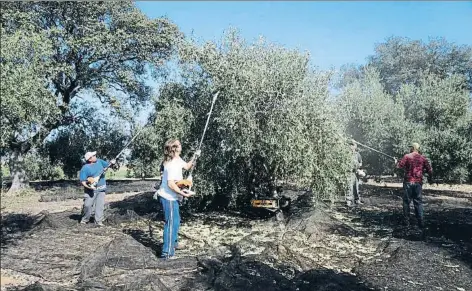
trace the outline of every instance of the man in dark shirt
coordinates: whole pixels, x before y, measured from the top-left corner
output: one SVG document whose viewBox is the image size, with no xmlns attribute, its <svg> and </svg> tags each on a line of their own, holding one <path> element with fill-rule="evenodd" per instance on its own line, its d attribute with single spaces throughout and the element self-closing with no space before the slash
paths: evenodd
<svg viewBox="0 0 472 291">
<path fill-rule="evenodd" d="M 412 143 L 410 149 L 410 153 L 405 155 L 399 162 L 395 159 L 395 161 L 397 168 L 401 168 L 405 170 L 403 185 L 404 190 L 403 203 L 403 213 L 406 225 L 409 226 L 410 201 L 413 200 L 418 226 L 422 229 L 424 228 L 423 212 L 422 189 L 423 173 L 428 172 L 428 179 L 432 179 L 432 167 L 426 158 L 418 152 L 420 147 L 418 143 Z"/>
</svg>

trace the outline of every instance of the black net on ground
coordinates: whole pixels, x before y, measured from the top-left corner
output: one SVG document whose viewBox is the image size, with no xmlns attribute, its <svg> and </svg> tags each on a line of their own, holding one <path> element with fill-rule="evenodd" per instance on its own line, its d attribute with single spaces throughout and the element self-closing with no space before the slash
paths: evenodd
<svg viewBox="0 0 472 291">
<path fill-rule="evenodd" d="M 123 235 L 115 237 L 112 241 L 101 246 L 92 252 L 81 262 L 80 267 L 79 286 L 84 287 L 103 286 L 107 288 L 115 288 L 117 290 L 167 290 L 168 281 L 161 278 L 165 275 L 176 274 L 197 268 L 197 262 L 195 258 L 181 258 L 169 261 L 162 261 L 148 248 L 144 246 L 129 236 Z"/>
<path fill-rule="evenodd" d="M 465 263 L 457 259 L 452 258 L 447 250 L 418 241 L 400 241 L 386 242 L 384 246 L 383 255 L 379 260 L 362 264 L 354 271 L 364 278 L 369 278 L 369 282 L 374 286 L 380 288 L 386 287 L 390 290 L 465 290 L 469 290 L 472 286 L 472 270 L 467 267 Z"/>
<path fill-rule="evenodd" d="M 280 262 L 271 261 L 270 258 L 258 256 L 241 256 L 239 252 L 238 248 L 233 248 L 233 256 L 225 258 L 199 258 L 199 264 L 201 268 L 199 275 L 189 281 L 183 286 L 181 290 L 217 290 L 226 291 L 269 290 L 280 291 L 284 290 L 293 291 L 299 290 L 304 291 L 312 290 L 321 291 L 340 291 L 344 290 L 361 291 L 373 290 L 362 285 L 355 276 L 345 273 L 335 273 L 334 271 L 322 268 L 309 270 L 300 272 L 291 265 L 280 264 Z"/>
<path fill-rule="evenodd" d="M 154 192 L 144 192 L 144 193 L 131 196 L 119 201 L 109 203 L 106 208 L 105 218 L 105 222 L 107 225 L 116 226 L 122 223 L 136 221 L 140 219 L 149 219 L 154 220 L 163 218 L 161 203 L 157 200 L 153 199 Z"/>
<path fill-rule="evenodd" d="M 398 192 L 369 193 L 365 190 L 366 205 L 356 210 L 336 210 L 320 204 L 313 209 L 303 199 L 293 199 L 297 208 L 283 222 L 243 218 L 235 213 L 202 213 L 193 215 L 182 235 L 187 232 L 188 249 L 177 253 L 190 256 L 164 262 L 158 258 L 161 239 L 147 234 L 146 221 L 158 218 L 161 213 L 159 202 L 152 200 L 152 191 L 108 204 L 106 214 L 108 227 L 102 228 L 78 224 L 80 209 L 62 213 L 42 214 L 11 225 L 10 231 L 30 229 L 14 246 L 6 248 L 2 254 L 2 267 L 38 277 L 57 285 L 41 283 L 29 286 L 27 290 L 82 290 L 86 291 L 105 290 L 322 290 L 352 290 L 356 291 L 377 290 L 433 290 L 468 290 L 472 276 L 466 254 L 455 254 L 467 250 L 470 225 L 470 213 L 464 208 L 444 209 L 445 202 L 435 201 L 430 196 L 426 210 L 427 224 L 431 231 L 427 240 L 418 241 L 408 236 L 396 236 L 397 220 L 400 209 Z M 214 243 L 219 237 L 231 233 L 237 238 Z M 139 239 L 140 235 L 149 239 Z"/>
</svg>

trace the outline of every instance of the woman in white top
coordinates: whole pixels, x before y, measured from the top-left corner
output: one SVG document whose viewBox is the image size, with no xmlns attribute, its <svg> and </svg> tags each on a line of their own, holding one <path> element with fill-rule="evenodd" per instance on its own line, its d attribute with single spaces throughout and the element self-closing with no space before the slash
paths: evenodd
<svg viewBox="0 0 472 291">
<path fill-rule="evenodd" d="M 178 233 L 180 224 L 179 201 L 181 197 L 189 197 L 193 195 L 193 193 L 179 188 L 176 184 L 176 182 L 183 179 L 182 169 L 189 170 L 194 166 L 194 162 L 196 158 L 200 153 L 197 151 L 192 158 L 190 162 L 186 163 L 180 156 L 182 149 L 180 141 L 175 139 L 170 139 L 165 143 L 164 150 L 164 159 L 163 163 L 164 169 L 161 179 L 162 181 L 159 190 L 157 191 L 164 211 L 165 221 L 163 236 L 162 258 L 167 259 L 173 256 L 174 254 L 178 238 Z"/>
</svg>

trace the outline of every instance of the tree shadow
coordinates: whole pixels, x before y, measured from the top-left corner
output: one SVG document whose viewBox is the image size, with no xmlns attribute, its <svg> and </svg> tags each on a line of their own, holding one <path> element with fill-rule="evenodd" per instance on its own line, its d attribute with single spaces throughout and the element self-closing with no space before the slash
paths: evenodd
<svg viewBox="0 0 472 291">
<path fill-rule="evenodd" d="M 313 291 L 317 290 L 322 291 L 336 291 L 347 290 L 358 291 L 377 290 L 372 288 L 365 283 L 360 281 L 357 277 L 347 273 L 337 273 L 332 270 L 323 268 L 310 270 L 302 272 L 298 271 L 291 266 L 282 264 L 269 264 L 261 261 L 255 256 L 240 257 L 240 254 L 234 254 L 229 258 L 209 258 L 199 259 L 199 266 L 201 271 L 195 276 L 186 280 L 179 290 L 233 290 L 237 291 L 258 290 L 269 290 L 278 291 L 286 290 Z"/>
<path fill-rule="evenodd" d="M 429 189 L 423 191 L 425 203 L 424 208 L 424 218 L 426 230 L 423 234 L 416 226 L 416 220 L 413 214 L 410 215 L 410 229 L 403 227 L 402 200 L 403 190 L 399 188 L 389 188 L 363 185 L 363 195 L 368 203 L 365 207 L 358 207 L 350 211 L 357 217 L 352 220 L 361 224 L 377 237 L 385 237 L 390 235 L 395 238 L 410 241 L 420 241 L 446 250 L 451 253 L 453 257 L 463 262 L 472 268 L 472 211 L 466 200 L 448 202 L 448 197 L 461 198 L 462 193 L 455 193 L 451 191 L 444 191 Z M 347 210 L 341 208 L 337 210 L 346 212 Z M 412 204 L 409 211 L 414 212 Z M 440 196 L 446 199 L 435 199 Z M 352 233 L 345 233 L 345 235 L 352 235 Z M 387 189 L 390 193 L 386 194 Z"/>
<path fill-rule="evenodd" d="M 156 257 L 160 257 L 162 252 L 162 243 L 158 243 L 153 237 L 152 233 L 146 233 L 145 231 L 138 229 L 127 229 L 123 230 L 123 234 L 124 233 L 131 236 L 131 237 L 144 246 L 152 250 Z"/>
<path fill-rule="evenodd" d="M 10 245 L 13 244 L 25 234 L 34 228 L 37 221 L 37 217 L 33 215 L 25 214 L 10 213 L 4 214 L 2 213 L 0 222 L 1 228 L 1 249 L 6 248 Z"/>
</svg>

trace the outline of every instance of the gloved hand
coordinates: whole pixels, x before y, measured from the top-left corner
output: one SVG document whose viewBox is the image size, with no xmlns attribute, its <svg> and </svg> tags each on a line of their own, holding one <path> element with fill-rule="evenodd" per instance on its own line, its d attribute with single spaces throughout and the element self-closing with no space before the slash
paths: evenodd
<svg viewBox="0 0 472 291">
<path fill-rule="evenodd" d="M 112 159 L 110 162 L 111 166 L 112 165 L 116 164 L 116 159 Z"/>
<path fill-rule="evenodd" d="M 395 165 L 399 163 L 398 162 L 397 158 L 394 158 Z"/>
<path fill-rule="evenodd" d="M 200 149 L 196 151 L 194 155 L 197 157 L 199 157 L 201 154 L 201 150 Z"/>
</svg>

